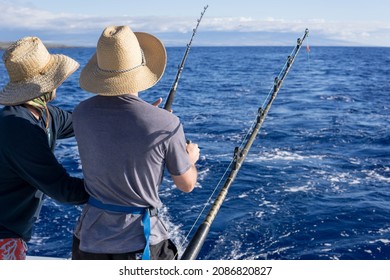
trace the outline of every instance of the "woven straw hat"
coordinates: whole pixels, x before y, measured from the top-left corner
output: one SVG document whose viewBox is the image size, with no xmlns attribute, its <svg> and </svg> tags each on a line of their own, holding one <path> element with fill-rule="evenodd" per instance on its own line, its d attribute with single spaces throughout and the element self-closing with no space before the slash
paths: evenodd
<svg viewBox="0 0 390 280">
<path fill-rule="evenodd" d="M 3 56 L 3 60 L 9 75 L 10 81 L 2 90 L 0 94 L 0 104 L 5 105 L 19 105 L 36 98 L 59 87 L 64 81 L 70 75 L 79 67 L 78 63 L 72 59 L 64 55 L 51 55 L 38 37 L 26 37 L 17 41 L 6 50 Z"/>
<path fill-rule="evenodd" d="M 152 35 L 140 32 L 134 32 L 127 26 L 107 26 L 98 40 L 96 52 L 83 69 L 80 76 L 80 87 L 87 91 L 101 95 L 112 96 L 134 93 L 148 89 L 157 83 L 164 73 L 166 64 L 166 51 L 164 46 L 160 40 Z"/>
</svg>

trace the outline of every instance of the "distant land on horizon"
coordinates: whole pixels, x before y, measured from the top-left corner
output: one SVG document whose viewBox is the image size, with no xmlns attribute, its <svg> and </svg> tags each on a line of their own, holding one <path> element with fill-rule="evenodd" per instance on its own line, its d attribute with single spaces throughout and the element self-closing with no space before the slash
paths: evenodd
<svg viewBox="0 0 390 280">
<path fill-rule="evenodd" d="M 76 46 L 70 46 L 63 44 L 48 43 L 44 43 L 47 48 L 72 48 Z M 13 42 L 1 42 L 0 40 L 0 50 L 4 50 L 8 48 Z"/>
</svg>

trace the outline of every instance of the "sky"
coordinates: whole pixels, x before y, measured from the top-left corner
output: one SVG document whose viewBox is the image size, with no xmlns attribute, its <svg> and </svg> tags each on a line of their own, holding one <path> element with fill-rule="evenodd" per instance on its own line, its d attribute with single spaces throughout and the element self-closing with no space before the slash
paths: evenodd
<svg viewBox="0 0 390 280">
<path fill-rule="evenodd" d="M 310 30 L 309 39 L 311 45 L 342 46 L 381 46 L 390 47 L 390 0 L 349 0 L 345 1 L 341 0 L 222 0 L 146 0 L 142 1 L 120 0 L 70 0 L 64 1 L 42 0 L 14 0 L 10 1 L 0 0 L 0 41 L 14 41 L 25 36 L 38 36 L 45 42 L 81 46 L 95 46 L 104 28 L 109 25 L 129 25 L 132 30 L 152 33 L 158 37 L 168 46 L 182 46 L 187 43 L 204 7 L 208 6 L 200 25 L 192 46 L 237 46 L 260 45 L 291 45 L 291 40 L 302 36 L 306 28 Z"/>
</svg>

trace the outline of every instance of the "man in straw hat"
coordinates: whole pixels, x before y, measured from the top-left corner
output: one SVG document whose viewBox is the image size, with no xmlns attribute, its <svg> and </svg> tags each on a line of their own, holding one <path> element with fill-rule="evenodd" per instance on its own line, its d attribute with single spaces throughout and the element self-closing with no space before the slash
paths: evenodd
<svg viewBox="0 0 390 280">
<path fill-rule="evenodd" d="M 109 26 L 103 32 L 98 42 L 96 52 L 81 72 L 80 87 L 97 95 L 79 104 L 74 111 L 74 127 L 82 164 L 86 188 L 90 196 L 89 202 L 84 208 L 79 222 L 76 226 L 72 259 L 138 259 L 142 254 L 142 259 L 177 259 L 177 250 L 159 216 L 156 210 L 162 206 L 158 193 L 165 166 L 171 175 L 175 184 L 181 191 L 192 192 L 197 180 L 197 171 L 195 164 L 199 158 L 199 149 L 197 143 L 186 144 L 183 128 L 178 118 L 171 113 L 146 103 L 138 96 L 138 92 L 143 91 L 155 85 L 160 79 L 164 72 L 166 64 L 166 51 L 160 40 L 150 34 L 132 31 L 128 26 Z"/>
<path fill-rule="evenodd" d="M 27 248 L 26 243 L 31 237 L 33 225 L 39 213 L 44 194 L 64 203 L 81 204 L 87 201 L 88 195 L 84 188 L 82 179 L 71 177 L 57 160 L 53 152 L 56 140 L 73 136 L 72 119 L 70 113 L 48 104 L 55 96 L 56 90 L 68 76 L 72 74 L 79 66 L 77 62 L 65 55 L 51 55 L 38 37 L 25 37 L 12 44 L 4 53 L 3 60 L 11 81 L 0 92 L 0 104 L 5 105 L 0 111 L 0 255 L 0 259 L 25 259 Z"/>
</svg>

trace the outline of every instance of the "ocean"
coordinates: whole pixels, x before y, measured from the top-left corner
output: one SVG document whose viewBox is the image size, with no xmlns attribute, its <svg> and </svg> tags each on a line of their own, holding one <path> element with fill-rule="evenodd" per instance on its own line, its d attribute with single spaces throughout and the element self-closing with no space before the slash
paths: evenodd
<svg viewBox="0 0 390 280">
<path fill-rule="evenodd" d="M 302 48 L 276 99 L 225 200 L 212 225 L 198 258 L 205 260 L 390 260 L 390 254 L 390 67 L 390 48 L 364 47 L 330 47 L 310 46 L 310 52 Z M 222 186 L 233 157 L 234 148 L 240 145 L 251 128 L 258 112 L 273 85 L 274 77 L 278 75 L 295 45 L 294 41 L 290 47 L 191 47 L 180 81 L 173 106 L 173 113 L 180 117 L 188 139 L 198 144 L 201 150 L 201 157 L 198 163 L 199 177 L 198 184 L 192 193 L 183 193 L 175 188 L 170 177 L 166 174 L 160 193 L 164 205 L 160 213 L 170 231 L 172 238 L 182 252 L 209 210 L 209 206 Z M 65 205 L 48 198 L 45 202 L 29 245 L 29 255 L 70 258 L 72 233 L 82 207 Z M 82 66 L 58 90 L 54 104 L 71 111 L 81 101 L 92 96 L 78 87 L 79 72 L 94 52 L 93 48 L 50 49 L 51 53 L 63 53 L 77 60 Z M 163 79 L 153 88 L 139 94 L 142 98 L 150 103 L 161 97 L 165 100 L 172 85 L 185 48 L 181 47 L 167 47 L 168 63 Z M 82 177 L 82 170 L 75 139 L 57 141 L 56 156 L 71 175 Z M 0 68 L 0 87 L 9 81 L 2 62 Z"/>
</svg>

